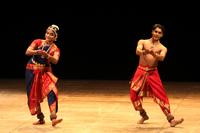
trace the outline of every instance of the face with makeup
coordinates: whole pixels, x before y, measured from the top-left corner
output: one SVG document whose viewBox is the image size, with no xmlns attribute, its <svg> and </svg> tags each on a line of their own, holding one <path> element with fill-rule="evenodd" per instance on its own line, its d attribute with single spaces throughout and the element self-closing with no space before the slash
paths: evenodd
<svg viewBox="0 0 200 133">
<path fill-rule="evenodd" d="M 56 41 L 56 40 L 58 36 L 57 31 L 59 30 L 58 26 L 54 25 L 52 25 L 48 27 L 45 34 L 45 40 L 48 42 L 52 42 Z"/>
</svg>

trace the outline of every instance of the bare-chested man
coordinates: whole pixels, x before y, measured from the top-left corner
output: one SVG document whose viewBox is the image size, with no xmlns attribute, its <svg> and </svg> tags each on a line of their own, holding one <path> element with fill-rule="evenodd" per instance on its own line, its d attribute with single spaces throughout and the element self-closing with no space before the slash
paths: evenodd
<svg viewBox="0 0 200 133">
<path fill-rule="evenodd" d="M 171 127 L 175 127 L 178 124 L 182 123 L 184 120 L 183 118 L 176 120 L 172 114 L 171 114 L 169 102 L 168 98 L 166 94 L 165 88 L 164 88 L 157 69 L 158 62 L 164 60 L 167 52 L 167 48 L 160 42 L 160 38 L 163 37 L 164 33 L 165 30 L 163 26 L 159 24 L 155 24 L 152 28 L 152 37 L 149 39 L 143 39 L 139 40 L 137 45 L 136 52 L 136 53 L 139 57 L 139 64 L 134 75 L 133 75 L 132 79 L 130 83 L 130 97 L 135 110 L 140 112 L 141 119 L 138 122 L 138 124 L 143 124 L 146 120 L 150 119 L 149 118 L 146 112 L 142 106 L 142 100 L 144 96 L 151 96 L 154 100 L 160 107 L 165 115 Z"/>
</svg>

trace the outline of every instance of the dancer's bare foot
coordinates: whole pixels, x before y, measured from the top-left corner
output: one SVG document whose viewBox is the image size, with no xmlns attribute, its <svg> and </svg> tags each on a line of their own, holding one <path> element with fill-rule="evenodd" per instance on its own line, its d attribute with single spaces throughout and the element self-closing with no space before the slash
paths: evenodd
<svg viewBox="0 0 200 133">
<path fill-rule="evenodd" d="M 40 125 L 45 124 L 45 122 L 43 118 L 42 120 L 38 120 L 38 121 L 33 123 L 33 125 Z"/>
<path fill-rule="evenodd" d="M 62 122 L 63 119 L 52 119 L 52 126 L 54 126 L 61 122 Z"/>
<path fill-rule="evenodd" d="M 185 120 L 182 118 L 178 120 L 174 120 L 176 119 L 171 120 L 170 125 L 171 127 L 175 127 L 176 125 L 180 124 Z"/>
<path fill-rule="evenodd" d="M 149 119 L 149 117 L 147 116 L 143 117 L 136 123 L 139 124 L 143 124 L 144 122 L 145 121 Z"/>
</svg>

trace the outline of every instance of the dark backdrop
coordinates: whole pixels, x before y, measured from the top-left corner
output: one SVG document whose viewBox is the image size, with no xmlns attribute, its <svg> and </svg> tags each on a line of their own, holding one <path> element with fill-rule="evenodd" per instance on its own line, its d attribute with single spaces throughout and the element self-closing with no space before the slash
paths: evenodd
<svg viewBox="0 0 200 133">
<path fill-rule="evenodd" d="M 43 38 L 47 26 L 53 24 L 57 24 L 60 28 L 57 44 L 61 50 L 61 57 L 59 62 L 57 65 L 53 65 L 55 75 L 62 79 L 116 79 L 129 80 L 134 72 L 138 63 L 138 58 L 135 54 L 136 43 L 141 38 L 149 38 L 151 35 L 151 28 L 154 23 L 160 23 L 164 25 L 166 29 L 166 34 L 161 40 L 166 47 L 168 47 L 168 53 L 164 62 L 160 62 L 159 69 L 161 77 L 164 81 L 199 81 L 199 56 L 199 26 L 198 13 L 185 12 L 179 11 L 175 13 L 173 12 L 169 12 L 161 13 L 146 11 L 142 13 L 134 8 L 66 8 L 62 7 L 58 8 L 53 8 L 47 11 L 35 8 L 34 11 L 29 11 L 33 8 L 28 8 L 17 9 L 16 7 L 9 12 L 1 12 L 1 28 L 0 32 L 1 40 L 1 61 L 0 78 L 24 78 L 25 65 L 29 58 L 30 57 L 25 56 L 25 51 L 33 39 L 39 38 Z"/>
</svg>

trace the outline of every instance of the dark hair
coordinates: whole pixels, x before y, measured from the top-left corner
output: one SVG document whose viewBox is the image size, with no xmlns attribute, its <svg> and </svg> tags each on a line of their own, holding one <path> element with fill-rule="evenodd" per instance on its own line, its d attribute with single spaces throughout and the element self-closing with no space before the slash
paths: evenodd
<svg viewBox="0 0 200 133">
<path fill-rule="evenodd" d="M 159 24 L 154 24 L 152 28 L 152 30 L 156 30 L 154 29 L 159 28 L 162 30 L 163 34 L 165 33 L 165 27 L 163 25 Z"/>
</svg>

